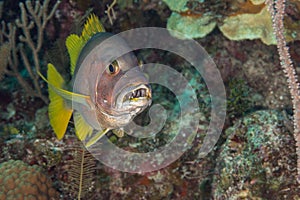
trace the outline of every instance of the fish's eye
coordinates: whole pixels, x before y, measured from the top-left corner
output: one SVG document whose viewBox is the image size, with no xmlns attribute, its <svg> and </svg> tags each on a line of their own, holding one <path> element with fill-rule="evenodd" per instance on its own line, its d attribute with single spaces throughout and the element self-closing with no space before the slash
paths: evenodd
<svg viewBox="0 0 300 200">
<path fill-rule="evenodd" d="M 106 70 L 106 72 L 110 75 L 116 75 L 120 70 L 118 63 L 115 59 L 111 64 L 109 64 Z"/>
</svg>

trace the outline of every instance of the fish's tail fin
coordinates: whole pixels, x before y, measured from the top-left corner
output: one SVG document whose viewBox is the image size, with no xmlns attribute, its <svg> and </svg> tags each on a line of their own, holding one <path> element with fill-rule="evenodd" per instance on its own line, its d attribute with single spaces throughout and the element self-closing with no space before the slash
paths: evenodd
<svg viewBox="0 0 300 200">
<path fill-rule="evenodd" d="M 49 90 L 48 88 L 50 103 L 48 108 L 50 123 L 58 139 L 62 139 L 66 131 L 69 122 L 72 115 L 73 110 L 69 108 L 66 104 L 66 102 L 63 97 L 59 94 L 65 84 L 65 82 L 61 75 L 59 74 L 53 65 L 49 63 L 48 65 L 48 69 L 47 73 L 48 81 L 47 79 Z"/>
</svg>

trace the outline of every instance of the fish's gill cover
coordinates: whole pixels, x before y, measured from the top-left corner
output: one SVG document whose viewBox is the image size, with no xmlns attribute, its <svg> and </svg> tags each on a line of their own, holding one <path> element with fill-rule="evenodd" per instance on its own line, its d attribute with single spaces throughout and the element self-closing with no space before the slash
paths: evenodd
<svg viewBox="0 0 300 200">
<path fill-rule="evenodd" d="M 81 51 L 83 47 L 92 36 L 99 32 L 105 32 L 105 30 L 103 26 L 97 16 L 93 14 L 92 13 L 86 22 L 82 31 L 81 36 L 79 36 L 75 34 L 71 34 L 66 40 L 66 44 L 70 58 L 71 68 L 71 75 L 73 76 L 75 69 L 77 60 Z"/>
</svg>

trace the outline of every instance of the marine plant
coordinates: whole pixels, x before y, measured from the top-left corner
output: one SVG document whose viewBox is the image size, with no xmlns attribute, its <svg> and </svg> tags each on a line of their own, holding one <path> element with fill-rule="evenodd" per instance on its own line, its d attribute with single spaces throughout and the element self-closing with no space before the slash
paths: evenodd
<svg viewBox="0 0 300 200">
<path fill-rule="evenodd" d="M 25 93 L 32 97 L 36 97 L 40 98 L 45 102 L 49 102 L 46 96 L 42 94 L 41 88 L 39 84 L 39 77 L 36 71 L 41 71 L 40 53 L 41 52 L 44 40 L 44 32 L 47 24 L 54 14 L 60 2 L 58 0 L 50 10 L 49 5 L 50 0 L 46 0 L 41 3 L 38 1 L 33 2 L 29 0 L 19 3 L 20 11 L 20 16 L 13 22 L 8 22 L 2 21 L 0 29 L 0 52 L 7 52 L 6 57 L 1 56 L 0 69 L 0 74 L 5 74 L 9 76 L 14 76 L 25 91 Z M 31 80 L 27 80 L 22 74 L 22 71 L 25 68 Z"/>
</svg>

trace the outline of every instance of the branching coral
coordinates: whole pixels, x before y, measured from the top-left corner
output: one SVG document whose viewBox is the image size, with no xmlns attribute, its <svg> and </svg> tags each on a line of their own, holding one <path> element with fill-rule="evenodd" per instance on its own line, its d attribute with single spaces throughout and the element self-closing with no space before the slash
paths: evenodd
<svg viewBox="0 0 300 200">
<path fill-rule="evenodd" d="M 113 7 L 114 7 L 117 2 L 117 0 L 113 0 L 113 2 L 109 5 L 107 5 L 107 10 L 104 12 L 107 14 L 110 24 L 113 25 L 113 20 L 117 19 L 116 18 L 116 15 Z"/>
<path fill-rule="evenodd" d="M 7 43 L 10 50 L 10 54 L 7 58 L 7 65 L 2 65 L 0 66 L 3 72 L 8 75 L 15 76 L 18 81 L 28 95 L 34 97 L 40 97 L 44 102 L 48 102 L 47 97 L 42 94 L 38 81 L 39 77 L 36 72 L 40 70 L 40 63 L 39 54 L 43 45 L 44 31 L 47 24 L 52 17 L 60 2 L 58 0 L 49 12 L 48 12 L 50 0 L 45 0 L 42 5 L 38 0 L 34 4 L 28 0 L 24 3 L 21 2 L 19 5 L 21 13 L 19 18 L 15 20 L 15 23 L 7 23 L 2 21 L 0 33 L 0 40 L 1 50 Z M 31 79 L 31 81 L 26 80 L 21 74 L 20 69 L 22 65 L 27 71 Z M 29 53 L 24 49 L 29 49 L 31 53 Z M 18 35 L 16 34 L 22 31 L 22 34 Z M 33 61 L 30 61 L 32 57 Z M 20 60 L 23 64 L 21 65 Z"/>
</svg>

